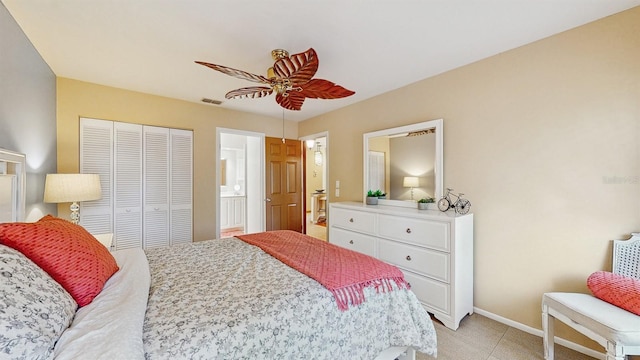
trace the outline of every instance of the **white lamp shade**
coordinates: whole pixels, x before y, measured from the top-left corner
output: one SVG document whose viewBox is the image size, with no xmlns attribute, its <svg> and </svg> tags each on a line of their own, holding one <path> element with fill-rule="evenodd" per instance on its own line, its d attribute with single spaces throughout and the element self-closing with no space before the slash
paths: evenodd
<svg viewBox="0 0 640 360">
<path fill-rule="evenodd" d="M 409 176 L 403 178 L 403 187 L 409 187 L 414 188 L 419 186 L 419 181 L 418 177 L 413 177 Z"/>
<path fill-rule="evenodd" d="M 101 198 L 101 191 L 100 178 L 98 174 L 47 174 L 45 183 L 44 200 L 45 203 L 60 203 L 75 202 L 97 200 Z"/>
<path fill-rule="evenodd" d="M 308 139 L 306 140 L 305 141 L 306 146 L 310 151 L 315 145 L 315 140 L 313 139 Z"/>
</svg>

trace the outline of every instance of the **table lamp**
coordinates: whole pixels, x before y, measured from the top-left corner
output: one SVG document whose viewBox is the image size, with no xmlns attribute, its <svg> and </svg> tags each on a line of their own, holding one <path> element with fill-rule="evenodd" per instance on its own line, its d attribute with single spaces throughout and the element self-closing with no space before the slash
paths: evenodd
<svg viewBox="0 0 640 360">
<path fill-rule="evenodd" d="M 47 174 L 45 183 L 44 198 L 44 203 L 72 203 L 70 207 L 71 213 L 71 220 L 74 224 L 78 224 L 80 219 L 79 206 L 78 202 L 85 201 L 97 200 L 101 198 L 101 191 L 100 178 L 98 174 Z"/>
<path fill-rule="evenodd" d="M 419 186 L 419 181 L 418 177 L 409 176 L 405 176 L 403 179 L 403 187 L 407 187 L 411 188 L 411 200 L 414 200 L 414 195 L 413 190 L 414 188 Z"/>
</svg>

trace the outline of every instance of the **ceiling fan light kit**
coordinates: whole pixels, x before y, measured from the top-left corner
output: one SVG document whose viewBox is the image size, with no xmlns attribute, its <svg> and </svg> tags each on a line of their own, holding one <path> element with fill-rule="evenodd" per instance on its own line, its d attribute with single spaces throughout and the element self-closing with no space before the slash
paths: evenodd
<svg viewBox="0 0 640 360">
<path fill-rule="evenodd" d="M 356 93 L 330 81 L 322 79 L 312 79 L 317 71 L 319 62 L 315 50 L 311 48 L 302 53 L 291 55 L 286 50 L 280 49 L 272 50 L 271 55 L 275 62 L 273 66 L 267 69 L 267 77 L 254 74 L 224 66 L 198 61 L 196 63 L 210 68 L 230 76 L 266 85 L 240 88 L 230 91 L 224 96 L 228 99 L 245 98 L 261 98 L 276 93 L 276 102 L 282 107 L 289 110 L 300 110 L 306 98 L 321 99 L 334 99 L 347 97 Z"/>
</svg>

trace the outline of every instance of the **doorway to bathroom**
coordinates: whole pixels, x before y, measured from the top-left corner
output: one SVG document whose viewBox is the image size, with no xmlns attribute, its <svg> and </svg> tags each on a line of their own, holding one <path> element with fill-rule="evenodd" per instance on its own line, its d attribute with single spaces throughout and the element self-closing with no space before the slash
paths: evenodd
<svg viewBox="0 0 640 360">
<path fill-rule="evenodd" d="M 328 172 L 328 134 L 325 132 L 307 136 L 302 138 L 305 146 L 305 191 L 306 199 L 305 203 L 306 225 L 306 234 L 323 240 L 327 240 L 327 226 L 328 194 L 329 190 L 327 186 Z"/>
<path fill-rule="evenodd" d="M 264 173 L 264 134 L 231 129 L 217 128 L 218 159 L 217 184 L 217 238 L 222 238 L 249 233 L 261 232 L 265 230 L 264 197 L 265 180 Z"/>
</svg>

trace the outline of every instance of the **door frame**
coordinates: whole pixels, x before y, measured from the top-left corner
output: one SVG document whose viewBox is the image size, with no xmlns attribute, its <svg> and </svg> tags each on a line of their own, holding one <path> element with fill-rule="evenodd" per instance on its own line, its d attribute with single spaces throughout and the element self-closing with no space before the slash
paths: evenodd
<svg viewBox="0 0 640 360">
<path fill-rule="evenodd" d="M 215 202 L 216 216 L 215 239 L 220 238 L 220 213 L 221 195 L 220 191 L 221 185 L 221 162 L 219 159 L 221 152 L 221 134 L 229 134 L 254 137 L 258 138 L 260 143 L 259 148 L 260 155 L 259 162 L 259 182 L 259 197 L 250 203 L 248 196 L 245 211 L 245 230 L 247 226 L 246 217 L 250 207 L 257 207 L 261 221 L 261 232 L 266 228 L 266 216 L 264 207 L 265 191 L 265 134 L 263 133 L 235 129 L 219 127 L 216 127 L 215 168 L 216 166 L 215 185 Z"/>
<path fill-rule="evenodd" d="M 325 193 L 327 194 L 325 210 L 328 222 L 329 214 L 329 204 L 332 196 L 330 193 L 333 188 L 330 182 L 330 145 L 329 131 L 324 131 L 300 137 L 297 139 L 303 142 L 303 146 L 306 154 L 306 146 L 304 143 L 305 140 L 314 139 L 325 137 L 325 170 L 326 188 Z M 307 207 L 310 206 L 306 201 L 306 178 L 304 178 L 303 185 L 304 196 L 303 199 L 304 231 L 306 235 L 306 228 L 307 230 L 306 217 Z M 306 170 L 308 159 L 304 155 L 304 169 L 303 174 L 306 174 Z"/>
</svg>

